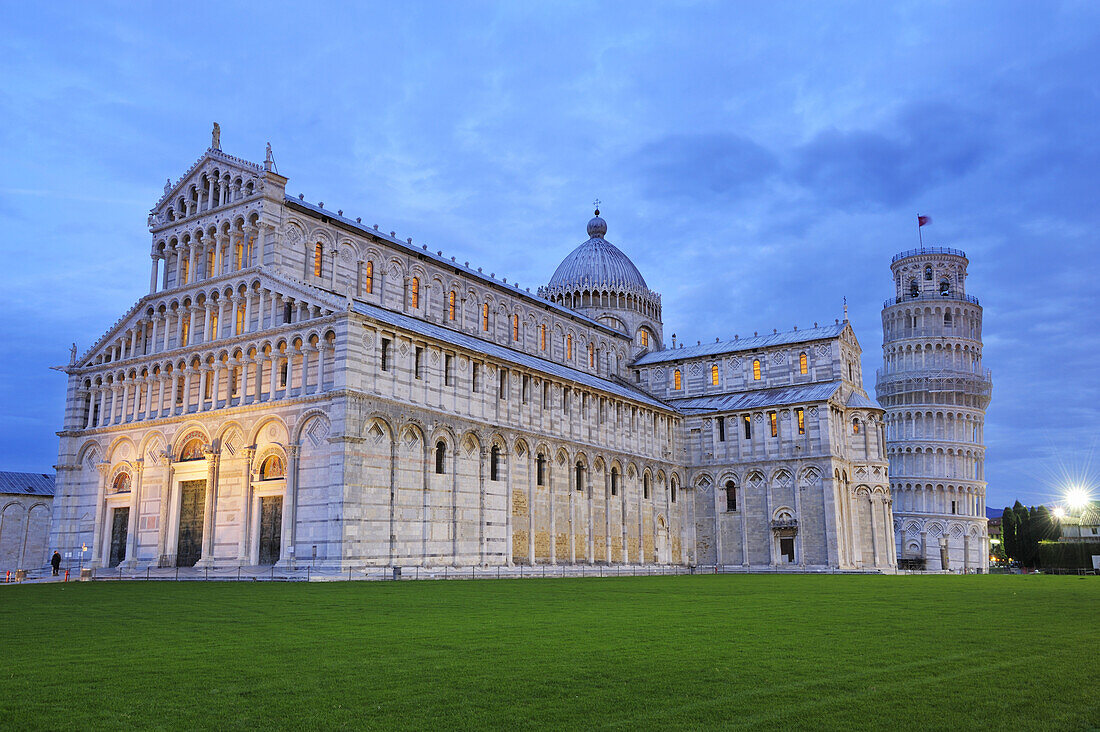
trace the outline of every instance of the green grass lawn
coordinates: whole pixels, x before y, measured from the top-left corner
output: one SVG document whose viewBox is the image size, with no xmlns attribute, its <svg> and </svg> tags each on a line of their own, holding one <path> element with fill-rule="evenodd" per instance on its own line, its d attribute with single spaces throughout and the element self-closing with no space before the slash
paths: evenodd
<svg viewBox="0 0 1100 732">
<path fill-rule="evenodd" d="M 1067 729 L 1100 726 L 1100 578 L 1040 576 L 749 576 L 631 578 L 320 584 L 224 583 L 80 583 L 0 587 L 0 729 L 95 727 L 261 729 L 269 727 L 324 728 L 698 727 Z"/>
</svg>

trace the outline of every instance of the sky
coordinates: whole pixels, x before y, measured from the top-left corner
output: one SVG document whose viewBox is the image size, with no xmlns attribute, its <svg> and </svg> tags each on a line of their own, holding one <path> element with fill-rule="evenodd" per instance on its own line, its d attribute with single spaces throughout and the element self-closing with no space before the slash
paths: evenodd
<svg viewBox="0 0 1100 732">
<path fill-rule="evenodd" d="M 177 179 L 209 146 L 212 121 L 220 122 L 225 152 L 259 162 L 269 140 L 288 191 L 535 289 L 582 240 L 596 197 L 608 226 L 607 238 L 628 254 L 663 301 L 665 335 L 689 344 L 842 318 L 843 299 L 863 351 L 865 386 L 871 396 L 882 359 L 881 307 L 893 293 L 890 257 L 917 244 L 916 214 L 932 216 L 923 242 L 966 250 L 970 260 L 967 289 L 984 307 L 984 363 L 993 373 L 993 399 L 986 419 L 988 506 L 1056 501 L 1070 483 L 1100 488 L 1098 361 L 1100 354 L 1097 241 L 1100 230 L 1100 5 L 1090 2 L 667 3 L 24 3 L 7 6 L 0 44 L 0 244 L 7 266 L 0 270 L 0 339 L 9 355 L 0 362 L 0 469 L 49 472 L 56 461 L 67 377 L 49 367 L 66 364 L 73 340 L 82 354 L 148 289 L 150 238 L 145 219 L 168 178 Z"/>
</svg>

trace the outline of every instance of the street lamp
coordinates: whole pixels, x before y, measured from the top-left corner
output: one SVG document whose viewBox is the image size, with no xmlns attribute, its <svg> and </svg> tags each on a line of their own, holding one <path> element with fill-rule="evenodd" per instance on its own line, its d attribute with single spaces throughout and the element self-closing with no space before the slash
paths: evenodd
<svg viewBox="0 0 1100 732">
<path fill-rule="evenodd" d="M 1055 518 L 1059 520 L 1063 519 L 1066 515 L 1066 512 L 1064 508 L 1060 506 L 1056 506 L 1053 510 L 1052 513 Z"/>
</svg>

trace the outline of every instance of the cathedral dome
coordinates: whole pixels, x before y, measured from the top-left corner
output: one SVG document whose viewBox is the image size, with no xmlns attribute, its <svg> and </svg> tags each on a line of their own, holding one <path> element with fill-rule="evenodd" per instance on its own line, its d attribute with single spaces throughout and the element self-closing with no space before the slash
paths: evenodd
<svg viewBox="0 0 1100 732">
<path fill-rule="evenodd" d="M 588 222 L 587 231 L 590 238 L 567 255 L 551 278 L 546 289 L 555 292 L 608 289 L 647 292 L 648 288 L 639 270 L 623 252 L 603 238 L 607 230 L 606 221 L 600 217 L 597 208 L 596 215 Z"/>
</svg>

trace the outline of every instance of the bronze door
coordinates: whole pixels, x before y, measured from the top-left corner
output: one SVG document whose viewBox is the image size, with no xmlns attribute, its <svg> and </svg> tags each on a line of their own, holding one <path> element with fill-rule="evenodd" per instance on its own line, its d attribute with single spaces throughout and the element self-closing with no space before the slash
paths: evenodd
<svg viewBox="0 0 1100 732">
<path fill-rule="evenodd" d="M 181 494 L 181 504 L 176 566 L 183 567 L 193 566 L 201 556 L 205 505 L 206 480 L 185 481 L 180 484 Z"/>
<path fill-rule="evenodd" d="M 281 530 L 282 496 L 272 496 L 260 498 L 259 565 L 272 565 L 278 561 L 281 547 Z"/>
<path fill-rule="evenodd" d="M 109 567 L 116 567 L 125 559 L 128 527 L 129 507 L 121 507 L 113 510 L 113 514 L 109 563 Z"/>
</svg>

